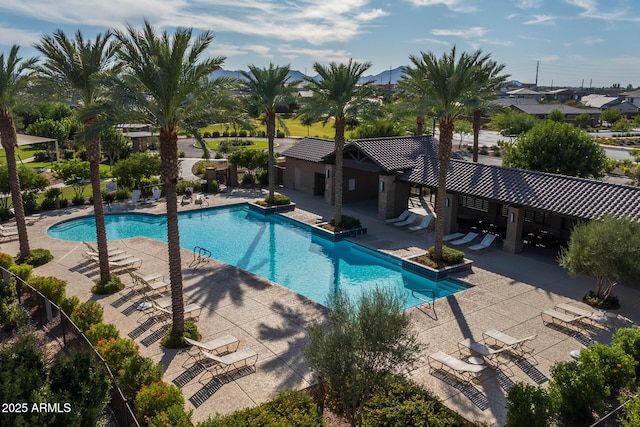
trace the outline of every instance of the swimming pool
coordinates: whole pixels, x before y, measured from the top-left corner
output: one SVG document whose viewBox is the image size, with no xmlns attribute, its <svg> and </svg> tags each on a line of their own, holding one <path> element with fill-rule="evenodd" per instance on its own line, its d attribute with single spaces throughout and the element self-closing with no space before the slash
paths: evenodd
<svg viewBox="0 0 640 427">
<path fill-rule="evenodd" d="M 249 210 L 244 204 L 231 207 L 210 208 L 179 213 L 179 223 L 181 246 L 192 251 L 196 245 L 210 250 L 213 258 L 248 271 L 293 290 L 325 306 L 327 295 L 337 289 L 345 291 L 348 295 L 355 296 L 364 290 L 377 286 L 391 288 L 406 296 L 405 307 L 409 308 L 422 302 L 411 296 L 411 289 L 432 289 L 439 298 L 467 288 L 462 283 L 452 280 L 433 281 L 403 270 L 399 259 L 348 241 L 334 243 L 317 236 L 312 236 L 310 227 L 280 215 L 264 216 Z M 142 236 L 163 242 L 167 241 L 166 216 L 135 213 L 106 215 L 105 220 L 108 239 L 113 240 Z M 57 224 L 48 229 L 48 234 L 56 239 L 76 241 L 96 241 L 94 217 L 82 217 Z"/>
</svg>

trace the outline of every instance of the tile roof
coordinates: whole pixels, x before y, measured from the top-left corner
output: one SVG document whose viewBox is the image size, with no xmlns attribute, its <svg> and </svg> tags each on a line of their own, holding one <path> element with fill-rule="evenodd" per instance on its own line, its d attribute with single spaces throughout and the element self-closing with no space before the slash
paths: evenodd
<svg viewBox="0 0 640 427">
<path fill-rule="evenodd" d="M 423 135 L 421 136 L 395 137 L 363 139 L 351 141 L 345 148 L 345 155 L 350 151 L 359 149 L 373 161 L 387 172 L 405 170 L 413 167 L 417 158 L 421 155 L 437 155 L 437 144 L 430 135 Z"/>
<path fill-rule="evenodd" d="M 545 115 L 554 110 L 559 110 L 566 114 L 580 114 L 584 113 L 591 114 L 599 114 L 602 112 L 598 109 L 592 108 L 578 108 L 563 104 L 522 104 L 516 103 L 511 105 L 512 107 L 520 110 L 528 114 L 539 115 Z"/>
<path fill-rule="evenodd" d="M 284 156 L 312 162 L 320 162 L 326 156 L 334 151 L 334 141 L 320 138 L 309 137 L 301 140 L 291 147 L 281 153 Z"/>
<path fill-rule="evenodd" d="M 640 221 L 640 188 L 593 180 L 539 172 L 514 169 L 465 161 L 450 160 L 447 181 L 448 191 L 491 200 L 501 203 L 516 205 L 575 218 L 593 219 L 609 213 L 618 216 L 627 216 Z M 438 158 L 430 156 L 424 156 L 418 159 L 414 168 L 402 174 L 399 179 L 413 184 L 437 187 L 438 181 Z"/>
<path fill-rule="evenodd" d="M 609 106 L 614 104 L 618 104 L 622 101 L 617 97 L 613 97 L 599 94 L 591 94 L 582 97 L 580 101 L 585 105 L 590 107 L 597 108 L 602 108 L 605 106 Z"/>
</svg>

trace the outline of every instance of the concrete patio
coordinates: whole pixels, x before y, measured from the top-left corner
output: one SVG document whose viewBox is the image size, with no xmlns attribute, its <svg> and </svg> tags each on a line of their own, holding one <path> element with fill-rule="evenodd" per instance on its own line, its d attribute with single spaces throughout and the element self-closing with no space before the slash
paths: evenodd
<svg viewBox="0 0 640 427">
<path fill-rule="evenodd" d="M 555 263 L 555 255 L 546 251 L 529 249 L 517 256 L 500 251 L 498 242 L 490 251 L 479 254 L 466 253 L 474 262 L 473 272 L 456 277 L 473 286 L 469 289 L 436 301 L 435 312 L 419 307 L 408 310 L 423 346 L 421 363 L 408 374 L 412 379 L 436 393 L 447 405 L 467 418 L 497 425 L 505 424 L 505 392 L 516 381 L 545 385 L 550 377 L 550 368 L 555 362 L 571 360 L 569 352 L 595 341 L 609 344 L 611 333 L 617 328 L 639 323 L 640 290 L 622 284 L 615 289 L 624 307 L 610 314 L 607 323 L 587 328 L 580 334 L 569 334 L 564 329 L 543 326 L 539 313 L 563 301 L 582 306 L 580 298 L 595 285 L 591 278 L 572 278 Z M 275 393 L 288 387 L 305 388 L 312 384 L 312 377 L 302 353 L 306 340 L 305 328 L 311 321 L 323 318 L 326 312 L 323 307 L 285 288 L 249 273 L 213 260 L 193 266 L 194 253 L 183 249 L 182 258 L 185 297 L 204 306 L 197 324 L 204 342 L 230 333 L 240 339 L 240 348 L 250 348 L 260 354 L 255 372 L 240 371 L 233 379 L 208 378 L 200 383 L 200 370 L 185 364 L 187 356 L 184 352 L 163 349 L 158 342 L 164 331 L 163 325 L 145 323 L 144 313 L 135 308 L 136 299 L 127 289 L 110 296 L 94 296 L 89 289 L 98 276 L 97 267 L 83 258 L 83 243 L 57 240 L 47 236 L 46 228 L 60 221 L 92 213 L 92 207 L 87 206 L 45 213 L 40 221 L 29 227 L 30 246 L 48 248 L 55 257 L 53 262 L 36 269 L 35 274 L 56 276 L 68 280 L 67 295 L 100 301 L 105 308 L 105 321 L 114 323 L 124 336 L 135 338 L 143 355 L 153 358 L 165 367 L 164 380 L 182 387 L 188 408 L 194 409 L 193 421 L 200 421 L 215 413 L 227 413 L 266 401 Z M 482 342 L 482 332 L 493 327 L 516 337 L 538 334 L 531 343 L 534 359 L 518 360 L 509 365 L 510 371 L 487 369 L 475 386 L 461 383 L 439 373 L 431 374 L 426 361 L 428 355 L 439 350 L 458 357 L 457 342 L 467 337 Z M 433 243 L 433 232 L 413 233 L 387 225 L 375 217 L 376 212 L 366 205 L 347 205 L 344 212 L 359 217 L 369 233 L 355 239 L 358 243 L 402 257 L 421 253 Z M 160 272 L 168 279 L 167 247 L 163 243 L 140 237 L 111 242 L 110 247 L 121 248 L 144 260 L 139 271 L 146 274 Z M 311 224 L 332 216 L 332 208 L 321 199 L 290 191 L 283 190 L 297 205 L 297 210 L 286 215 Z M 260 197 L 260 191 L 237 190 L 207 197 L 210 206 L 240 203 Z M 164 213 L 164 204 L 137 206 L 115 203 L 112 212 L 137 212 Z M 2 241 L 2 252 L 18 253 L 18 241 Z M 201 209 L 201 205 L 189 204 L 179 210 Z M 127 285 L 132 281 L 126 272 L 120 276 Z"/>
</svg>

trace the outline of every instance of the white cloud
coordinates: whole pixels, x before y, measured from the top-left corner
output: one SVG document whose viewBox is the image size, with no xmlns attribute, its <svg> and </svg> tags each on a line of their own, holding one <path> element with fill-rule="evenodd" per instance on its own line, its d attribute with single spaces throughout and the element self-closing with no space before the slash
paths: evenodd
<svg viewBox="0 0 640 427">
<path fill-rule="evenodd" d="M 450 46 L 452 44 L 448 42 L 447 41 L 438 39 L 430 38 L 426 38 L 424 39 L 418 39 L 414 41 L 415 43 L 424 44 L 433 44 L 446 46 Z"/>
<path fill-rule="evenodd" d="M 483 44 L 486 44 L 498 46 L 508 47 L 513 45 L 513 42 L 509 40 L 498 40 L 482 39 L 479 41 Z"/>
<path fill-rule="evenodd" d="M 510 20 L 515 18 L 521 15 L 517 13 L 513 13 L 508 15 L 505 17 L 505 19 Z"/>
<path fill-rule="evenodd" d="M 559 56 L 555 55 L 551 55 L 547 56 L 543 56 L 538 59 L 542 62 L 554 62 L 559 60 L 560 58 Z"/>
<path fill-rule="evenodd" d="M 584 45 L 585 44 L 588 46 L 593 46 L 597 44 L 600 44 L 605 42 L 605 40 L 601 38 L 595 38 L 591 39 L 588 39 L 584 41 Z"/>
<path fill-rule="evenodd" d="M 475 5 L 471 4 L 469 0 L 405 0 L 407 1 L 415 6 L 421 7 L 426 6 L 443 5 L 452 10 L 458 12 L 474 12 L 478 10 L 478 9 Z"/>
<path fill-rule="evenodd" d="M 301 55 L 307 56 L 311 57 L 313 61 L 322 63 L 335 62 L 342 63 L 347 62 L 352 58 L 351 53 L 345 50 L 320 49 L 302 48 L 298 48 L 288 45 L 282 45 L 277 51 L 287 54 L 287 56 L 293 59 Z"/>
<path fill-rule="evenodd" d="M 4 26 L 5 25 L 0 24 L 0 45 L 5 45 L 7 46 L 11 45 L 16 44 L 20 46 L 25 46 L 30 45 L 39 40 L 41 36 L 40 34 L 22 29 L 18 29 Z M 5 44 L 10 40 L 11 40 L 10 44 Z"/>
<path fill-rule="evenodd" d="M 465 39 L 482 37 L 487 33 L 487 29 L 482 27 L 471 27 L 464 29 L 434 29 L 431 33 L 436 36 L 443 36 L 460 37 Z"/>
<path fill-rule="evenodd" d="M 528 20 L 523 23 L 525 25 L 552 24 L 555 24 L 556 17 L 551 15 L 534 15 L 533 19 Z"/>
<path fill-rule="evenodd" d="M 518 8 L 525 9 L 530 9 L 537 8 L 541 7 L 542 3 L 542 0 L 518 0 L 517 2 L 516 0 L 516 5 Z"/>
<path fill-rule="evenodd" d="M 640 22 L 640 16 L 636 16 L 630 13 L 627 7 L 620 8 L 610 2 L 606 3 L 607 10 L 605 11 L 598 9 L 598 5 L 596 0 L 563 0 L 568 4 L 584 10 L 579 15 L 586 18 L 613 21 Z"/>
<path fill-rule="evenodd" d="M 358 21 L 365 22 L 371 21 L 385 16 L 389 15 L 389 13 L 381 9 L 372 9 L 372 10 L 368 12 L 364 12 L 357 15 L 355 17 Z"/>
</svg>

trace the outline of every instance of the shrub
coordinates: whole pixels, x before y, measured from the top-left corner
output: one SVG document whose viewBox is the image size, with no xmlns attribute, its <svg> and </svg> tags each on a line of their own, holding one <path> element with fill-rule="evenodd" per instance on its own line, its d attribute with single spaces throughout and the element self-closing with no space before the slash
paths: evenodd
<svg viewBox="0 0 640 427">
<path fill-rule="evenodd" d="M 570 424 L 590 424 L 594 419 L 593 414 L 602 412 L 607 406 L 604 400 L 610 394 L 605 382 L 603 374 L 597 369 L 582 365 L 576 362 L 560 362 L 553 366 L 551 370 L 552 379 L 549 385 L 549 392 L 558 410 L 559 415 L 562 420 Z"/>
<path fill-rule="evenodd" d="M 393 375 L 387 375 L 383 383 L 372 390 L 372 394 L 363 411 L 364 424 L 374 426 L 421 426 L 425 427 L 434 426 L 457 426 L 464 425 L 463 418 L 440 403 L 430 392 L 411 382 L 401 377 Z"/>
<path fill-rule="evenodd" d="M 9 269 L 13 266 L 15 265 L 15 261 L 13 257 L 10 255 L 6 253 L 1 253 L 0 251 L 0 266 L 8 270 Z"/>
<path fill-rule="evenodd" d="M 640 425 L 640 395 L 636 395 L 627 403 L 625 407 L 622 415 L 619 420 L 621 427 L 636 427 Z"/>
<path fill-rule="evenodd" d="M 131 192 L 126 188 L 118 188 L 115 193 L 115 199 L 119 201 L 128 200 L 131 196 Z"/>
<path fill-rule="evenodd" d="M 635 367 L 636 374 L 636 378 L 640 378 L 640 328 L 636 326 L 633 327 L 623 328 L 616 330 L 612 337 L 612 346 L 619 347 L 627 354 L 633 357 L 637 363 Z"/>
<path fill-rule="evenodd" d="M 74 310 L 76 306 L 80 304 L 80 301 L 78 297 L 74 296 L 73 296 L 69 298 L 65 298 L 59 306 L 62 311 L 63 311 L 70 317 Z"/>
<path fill-rule="evenodd" d="M 617 296 L 611 295 L 605 299 L 598 297 L 594 291 L 589 291 L 583 298 L 583 302 L 593 307 L 603 309 L 619 309 L 620 307 L 619 300 Z"/>
<path fill-rule="evenodd" d="M 238 132 L 238 136 L 241 138 L 243 138 L 247 137 L 247 132 L 246 130 L 242 130 Z"/>
<path fill-rule="evenodd" d="M 180 389 L 174 385 L 159 381 L 142 387 L 135 397 L 135 409 L 137 418 L 142 425 L 147 425 L 147 420 L 152 418 L 161 413 L 167 411 L 169 407 L 176 405 L 182 408 L 184 405 L 184 398 Z"/>
<path fill-rule="evenodd" d="M 178 157 L 180 158 L 184 158 L 186 157 L 186 153 L 183 151 L 179 151 L 178 153 Z"/>
<path fill-rule="evenodd" d="M 70 425 L 87 426 L 96 425 L 100 419 L 103 411 L 109 401 L 111 382 L 105 370 L 92 351 L 74 351 L 67 355 L 61 356 L 53 363 L 50 373 L 50 387 L 54 402 L 71 402 L 71 412 L 60 412 L 56 414 L 56 425 L 72 426 Z"/>
<path fill-rule="evenodd" d="M 509 389 L 507 396 L 507 420 L 506 427 L 518 427 L 522 426 L 537 427 L 544 427 L 548 426 L 555 416 L 555 411 L 553 405 L 553 401 L 546 390 L 543 388 L 523 383 L 517 383 Z"/>
<path fill-rule="evenodd" d="M 278 130 L 276 134 L 276 138 L 284 138 L 285 136 L 284 132 L 283 132 L 279 130 Z"/>
<path fill-rule="evenodd" d="M 242 178 L 241 183 L 244 185 L 253 185 L 255 182 L 255 180 L 253 175 L 249 173 L 245 173 Z"/>
<path fill-rule="evenodd" d="M 120 278 L 116 275 L 112 275 L 107 283 L 102 283 L 98 280 L 92 288 L 92 292 L 101 295 L 112 294 L 122 290 L 124 286 Z"/>
<path fill-rule="evenodd" d="M 23 193 L 23 205 L 26 216 L 32 214 L 36 212 L 38 208 L 37 195 L 33 192 L 30 191 Z"/>
<path fill-rule="evenodd" d="M 212 133 L 212 137 L 215 138 L 219 138 L 220 136 L 220 132 L 216 130 L 217 131 L 213 131 Z"/>
<path fill-rule="evenodd" d="M 51 210 L 56 208 L 56 204 L 54 199 L 47 198 L 43 199 L 43 200 L 40 205 L 40 209 L 45 210 Z"/>
<path fill-rule="evenodd" d="M 119 332 L 116 326 L 112 324 L 107 324 L 100 322 L 91 325 L 85 334 L 88 339 L 95 347 L 100 340 L 117 339 L 119 338 Z"/>
<path fill-rule="evenodd" d="M 63 152 L 63 156 L 65 160 L 69 160 L 74 158 L 75 153 L 74 150 L 66 149 Z"/>
<path fill-rule="evenodd" d="M 122 369 L 115 374 L 118 375 L 118 383 L 124 395 L 128 400 L 133 401 L 138 391 L 144 386 L 148 385 L 162 380 L 163 369 L 162 365 L 156 363 L 151 359 L 137 354 L 125 359 L 122 363 Z"/>
<path fill-rule="evenodd" d="M 15 285 L 12 280 L 8 283 L 7 283 L 0 279 L 0 327 L 11 329 L 14 325 L 14 320 L 18 311 L 17 296 Z"/>
<path fill-rule="evenodd" d="M 202 137 L 205 138 L 211 138 L 211 132 L 207 131 L 206 131 L 202 133 Z"/>
<path fill-rule="evenodd" d="M 26 282 L 30 278 L 33 268 L 33 266 L 29 264 L 24 263 L 24 264 L 15 265 L 9 268 L 10 273 L 11 272 L 21 279 Z"/>
<path fill-rule="evenodd" d="M 99 340 L 96 346 L 96 350 L 100 353 L 107 363 L 112 372 L 116 375 L 122 368 L 126 359 L 139 354 L 138 345 L 132 340 L 128 338 L 111 338 L 107 339 Z"/>
<path fill-rule="evenodd" d="M 72 200 L 73 205 L 76 206 L 81 206 L 85 204 L 85 198 L 82 196 L 75 196 Z"/>
<path fill-rule="evenodd" d="M 161 340 L 161 345 L 166 348 L 183 348 L 188 346 L 181 337 L 173 337 L 171 333 L 173 332 L 170 328 Z M 194 340 L 198 340 L 200 336 L 195 323 L 190 321 L 185 323 L 184 337 L 186 337 Z"/>
<path fill-rule="evenodd" d="M 162 412 L 148 419 L 147 424 L 150 427 L 164 427 L 168 426 L 175 427 L 192 427 L 193 425 L 190 419 L 193 411 L 186 412 L 182 406 L 178 405 L 172 405 Z"/>
<path fill-rule="evenodd" d="M 256 178 L 259 184 L 262 185 L 268 185 L 269 175 L 267 170 L 261 170 L 256 173 Z"/>
<path fill-rule="evenodd" d="M 217 193 L 219 190 L 219 184 L 217 180 L 212 180 L 209 186 L 209 191 L 212 193 Z"/>
<path fill-rule="evenodd" d="M 46 155 L 45 151 L 35 151 L 33 155 L 35 163 L 36 162 L 42 162 L 46 161 Z"/>
<path fill-rule="evenodd" d="M 580 354 L 580 362 L 582 366 L 596 370 L 600 370 L 604 376 L 605 384 L 609 389 L 612 395 L 617 395 L 622 388 L 632 385 L 635 381 L 635 368 L 637 363 L 631 355 L 626 354 L 622 348 L 615 346 L 609 346 L 602 344 L 593 344 L 582 350 Z"/>
<path fill-rule="evenodd" d="M 67 282 L 52 276 L 34 276 L 29 279 L 28 283 L 33 287 L 40 291 L 41 293 L 55 304 L 59 306 L 62 304 L 65 299 L 66 287 Z"/>
<path fill-rule="evenodd" d="M 337 225 L 337 229 L 348 230 L 356 228 L 361 227 L 360 219 L 347 215 L 342 215 L 341 223 Z M 336 226 L 335 220 L 332 216 L 329 221 L 330 225 Z"/>
<path fill-rule="evenodd" d="M 35 267 L 43 265 L 49 262 L 53 259 L 53 256 L 48 249 L 36 248 L 37 249 L 32 249 L 28 258 L 23 261 Z"/>
<path fill-rule="evenodd" d="M 64 198 L 63 198 L 59 200 L 60 209 L 61 208 L 66 208 L 68 205 L 68 199 Z"/>
<path fill-rule="evenodd" d="M 92 325 L 103 322 L 103 309 L 101 305 L 95 301 L 87 301 L 77 305 L 70 316 L 72 321 L 85 333 Z"/>
<path fill-rule="evenodd" d="M 305 426 L 310 427 L 323 425 L 322 413 L 307 392 L 292 390 L 286 390 L 281 392 L 272 400 L 253 408 L 238 411 L 225 416 L 217 415 L 199 423 L 199 427 L 231 427 L 242 426 L 246 427 L 277 426 Z"/>
<path fill-rule="evenodd" d="M 442 258 L 443 262 L 447 265 L 453 265 L 461 263 L 464 261 L 464 253 L 462 252 L 446 246 L 442 246 Z M 436 247 L 431 246 L 428 250 L 428 256 L 432 258 Z"/>
</svg>

